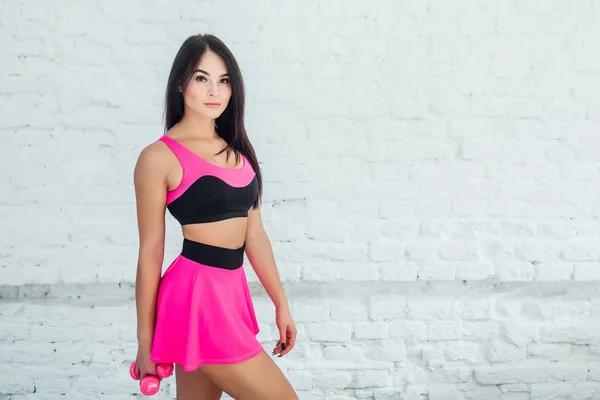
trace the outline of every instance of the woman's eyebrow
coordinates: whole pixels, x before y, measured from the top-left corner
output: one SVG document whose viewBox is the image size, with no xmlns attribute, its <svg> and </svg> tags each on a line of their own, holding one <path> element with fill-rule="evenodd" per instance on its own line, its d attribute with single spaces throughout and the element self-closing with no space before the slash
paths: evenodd
<svg viewBox="0 0 600 400">
<path fill-rule="evenodd" d="M 197 69 L 193 72 L 200 72 L 206 74 L 208 76 L 209 76 L 211 75 L 207 72 L 201 69 Z M 226 73 L 225 73 L 220 76 L 221 77 L 227 76 L 230 74 Z"/>
</svg>

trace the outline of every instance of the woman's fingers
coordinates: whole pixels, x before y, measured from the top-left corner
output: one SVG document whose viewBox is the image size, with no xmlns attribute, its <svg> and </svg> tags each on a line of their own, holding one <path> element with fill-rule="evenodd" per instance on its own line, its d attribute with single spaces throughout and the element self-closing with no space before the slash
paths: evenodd
<svg viewBox="0 0 600 400">
<path fill-rule="evenodd" d="M 281 357 L 287 354 L 294 347 L 296 336 L 296 329 L 293 327 L 289 327 L 287 331 L 285 346 L 282 350 L 279 355 L 279 357 Z"/>
<path fill-rule="evenodd" d="M 287 344 L 285 351 L 280 355 L 282 356 L 288 353 L 294 347 L 296 338 L 296 333 L 295 330 L 288 340 L 288 346 Z"/>
<path fill-rule="evenodd" d="M 279 340 L 276 345 L 273 351 L 272 355 L 279 354 L 283 349 L 283 347 L 286 347 L 285 343 L 283 343 Z"/>
<path fill-rule="evenodd" d="M 273 351 L 273 355 L 278 354 L 286 347 L 287 347 L 286 338 L 286 334 L 288 327 L 286 326 L 282 328 L 280 328 L 280 337 Z"/>
<path fill-rule="evenodd" d="M 279 334 L 280 332 L 279 344 L 286 344 L 286 335 L 288 328 L 288 326 L 285 326 L 281 328 Z M 281 345 L 280 348 L 281 350 Z"/>
</svg>

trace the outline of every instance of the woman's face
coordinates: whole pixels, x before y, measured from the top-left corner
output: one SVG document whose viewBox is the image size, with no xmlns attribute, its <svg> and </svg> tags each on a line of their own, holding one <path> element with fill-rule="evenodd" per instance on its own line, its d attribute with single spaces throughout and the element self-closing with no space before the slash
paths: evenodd
<svg viewBox="0 0 600 400">
<path fill-rule="evenodd" d="M 215 119 L 221 115 L 226 108 L 231 97 L 231 86 L 229 76 L 224 62 L 218 55 L 207 49 L 201 60 L 193 74 L 184 94 L 184 99 L 187 107 L 201 115 L 206 117 Z"/>
</svg>

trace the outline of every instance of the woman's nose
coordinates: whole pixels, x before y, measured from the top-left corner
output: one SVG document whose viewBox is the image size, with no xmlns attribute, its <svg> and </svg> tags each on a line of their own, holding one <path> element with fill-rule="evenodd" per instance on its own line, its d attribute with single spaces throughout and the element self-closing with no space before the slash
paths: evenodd
<svg viewBox="0 0 600 400">
<path fill-rule="evenodd" d="M 218 85 L 215 83 L 211 83 L 209 90 L 209 95 L 212 96 L 218 96 L 219 92 Z"/>
</svg>

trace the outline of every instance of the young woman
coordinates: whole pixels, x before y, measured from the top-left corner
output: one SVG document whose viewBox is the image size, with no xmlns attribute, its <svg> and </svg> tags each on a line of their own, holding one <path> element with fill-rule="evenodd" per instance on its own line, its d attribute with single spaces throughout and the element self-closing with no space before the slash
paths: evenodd
<svg viewBox="0 0 600 400">
<path fill-rule="evenodd" d="M 276 308 L 276 321 L 280 336 L 272 355 L 284 356 L 293 348 L 297 332 L 277 270 L 271 246 L 261 220 L 262 180 L 257 158 L 244 128 L 244 87 L 240 70 L 230 50 L 213 35 L 196 35 L 185 40 L 174 59 L 166 91 L 165 133 L 142 150 L 135 166 L 134 177 L 140 245 L 136 279 L 136 295 L 138 350 L 136 358 L 138 377 L 156 373 L 156 363 L 174 363 L 178 400 L 220 399 L 223 391 L 236 399 L 298 399 L 289 382 L 255 336 L 259 330 L 243 267 L 244 252 Z M 161 277 L 164 249 L 166 208 L 182 226 L 183 248 Z"/>
</svg>

